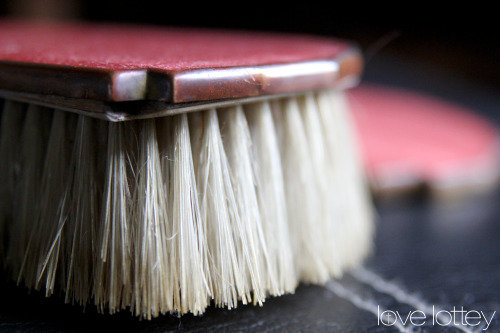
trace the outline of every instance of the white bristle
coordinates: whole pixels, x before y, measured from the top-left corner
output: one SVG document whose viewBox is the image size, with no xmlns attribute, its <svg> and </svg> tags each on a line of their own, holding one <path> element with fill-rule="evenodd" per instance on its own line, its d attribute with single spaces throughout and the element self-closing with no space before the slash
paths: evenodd
<svg viewBox="0 0 500 333">
<path fill-rule="evenodd" d="M 135 183 L 137 188 L 132 198 L 134 203 L 142 203 L 134 206 L 133 214 L 134 232 L 132 240 L 135 246 L 134 251 L 134 303 L 136 315 L 147 314 L 148 319 L 150 315 L 158 316 L 167 303 L 167 293 L 168 279 L 164 278 L 168 268 L 167 261 L 168 252 L 166 239 L 168 238 L 167 230 L 169 222 L 168 220 L 167 193 L 164 186 L 155 123 L 151 118 L 138 124 L 139 148 Z"/>
<path fill-rule="evenodd" d="M 247 239 L 239 239 L 241 224 L 231 183 L 229 166 L 224 150 L 220 133 L 216 110 L 209 110 L 203 113 L 190 115 L 194 117 L 202 117 L 203 131 L 199 152 L 193 152 L 199 156 L 197 175 L 198 194 L 200 199 L 200 212 L 206 234 L 209 265 L 209 273 L 214 295 L 218 295 L 215 299 L 216 305 L 231 308 L 236 306 L 239 297 L 245 305 L 249 296 L 250 289 L 243 271 L 245 263 L 243 262 L 241 244 Z"/>
<path fill-rule="evenodd" d="M 335 161 L 329 159 L 329 155 L 326 145 L 318 107 L 315 97 L 312 93 L 300 98 L 300 112 L 307 142 L 307 150 L 311 161 L 312 173 L 310 182 L 314 183 L 314 192 L 317 212 L 319 215 L 317 219 L 317 229 L 323 231 L 315 236 L 318 237 L 316 242 L 321 246 L 323 253 L 320 257 L 324 260 L 324 264 L 330 275 L 337 276 L 341 274 L 342 268 L 342 259 L 338 249 L 343 230 L 338 228 L 338 223 L 330 223 L 339 219 L 339 216 L 335 214 L 340 208 L 336 206 L 335 199 L 328 200 L 342 194 L 342 188 L 332 186 L 333 175 L 338 171 Z M 348 182 L 345 186 L 350 186 Z M 327 128 L 328 131 L 333 130 Z"/>
<path fill-rule="evenodd" d="M 87 303 L 91 291 L 92 261 L 92 254 L 95 247 L 93 243 L 97 240 L 98 206 L 100 202 L 100 195 L 97 184 L 99 178 L 97 165 L 98 157 L 98 148 L 96 144 L 97 132 L 94 119 L 84 117 L 78 117 L 73 147 L 68 168 L 69 172 L 66 189 L 68 198 L 64 201 L 63 213 L 66 219 L 65 236 L 68 238 L 64 242 L 63 252 L 68 256 L 66 272 L 66 279 L 62 286 L 66 293 L 66 302 L 76 299 L 83 304 Z M 79 162 L 85 160 L 85 165 Z"/>
<path fill-rule="evenodd" d="M 99 311 L 113 313 L 127 308 L 135 315 L 149 319 L 164 313 L 201 315 L 209 304 L 233 309 L 240 303 L 262 304 L 269 295 L 276 296 L 293 292 L 299 282 L 322 283 L 358 263 L 370 252 L 373 229 L 370 206 L 346 104 L 341 93 L 325 91 L 280 99 L 160 118 L 111 123 L 79 115 L 32 106 L 6 101 L 3 110 L 0 135 L 1 173 L 0 239 L 7 240 L 0 247 L 0 258 L 15 280 L 31 288 L 44 289 L 47 295 L 59 289 L 65 292 L 65 302 L 94 303 Z"/>
<path fill-rule="evenodd" d="M 38 222 L 39 212 L 51 198 L 41 198 L 41 194 L 46 191 L 47 182 L 52 176 L 49 170 L 45 170 L 48 163 L 44 161 L 46 149 L 49 155 L 47 142 L 49 137 L 58 134 L 49 135 L 49 131 L 52 121 L 51 113 L 44 109 L 31 105 L 26 110 L 23 129 L 19 139 L 20 144 L 11 148 L 20 150 L 19 171 L 19 180 L 14 189 L 12 208 L 12 220 L 9 224 L 9 235 L 6 262 L 13 267 L 13 277 L 19 282 L 23 276 L 31 285 L 35 285 L 38 266 L 39 245 L 41 241 L 36 233 L 41 227 Z"/>
<path fill-rule="evenodd" d="M 187 114 L 172 117 L 172 124 L 170 138 L 171 145 L 166 144 L 162 156 L 164 163 L 171 163 L 170 202 L 172 227 L 168 236 L 170 264 L 170 292 L 174 292 L 175 306 L 167 309 L 180 309 L 181 314 L 190 311 L 196 314 L 201 314 L 209 303 L 211 292 L 207 281 L 208 265 L 208 256 L 206 234 L 206 230 L 200 217 L 198 192 L 196 187 L 195 172 L 191 150 L 190 135 Z M 169 133 L 168 128 L 163 126 L 164 133 Z M 164 123 L 171 119 L 166 118 Z"/>
<path fill-rule="evenodd" d="M 130 160 L 134 152 L 131 148 L 132 144 L 127 142 L 125 133 L 129 133 L 133 130 L 123 123 L 110 123 L 103 132 L 106 136 L 106 146 L 101 148 L 108 153 L 103 159 L 104 173 L 102 180 L 102 185 L 96 184 L 102 192 L 101 203 L 96 206 L 100 211 L 96 225 L 96 237 L 93 241 L 93 259 L 95 263 L 93 269 L 94 280 L 92 290 L 92 294 L 99 309 L 109 307 L 111 314 L 123 304 L 127 305 L 131 300 L 130 290 L 132 282 L 133 249 L 132 228 L 132 197 L 130 191 L 129 179 L 131 179 L 133 172 L 130 168 Z"/>
<path fill-rule="evenodd" d="M 320 116 L 323 127 L 328 154 L 333 178 L 331 185 L 331 189 L 340 189 L 330 196 L 331 201 L 336 207 L 335 217 L 337 233 L 335 234 L 338 245 L 339 257 L 342 261 L 342 266 L 344 270 L 352 267 L 359 263 L 372 249 L 372 237 L 374 230 L 374 226 L 372 218 L 373 214 L 369 193 L 366 189 L 368 185 L 362 167 L 360 156 L 356 153 L 358 145 L 352 127 L 354 123 L 351 119 L 347 101 L 343 93 L 333 90 L 319 93 L 317 98 Z"/>
<path fill-rule="evenodd" d="M 5 101 L 0 126 L 0 199 L 0 263 L 2 263 L 5 256 L 7 237 L 9 230 L 7 228 L 13 219 L 14 209 L 13 211 L 14 196 L 17 192 L 15 188 L 19 185 L 21 170 L 20 172 L 21 154 L 20 139 L 23 126 L 25 104 L 9 101 Z"/>
<path fill-rule="evenodd" d="M 280 295 L 294 291 L 297 281 L 293 261 L 293 255 L 286 206 L 283 173 L 276 132 L 269 103 L 263 102 L 251 105 L 246 105 L 246 115 L 250 125 L 252 145 L 252 159 L 255 178 L 255 183 L 261 221 L 271 267 L 267 275 L 267 288 L 271 295 Z M 276 276 L 276 282 L 272 277 L 273 272 Z"/>
<path fill-rule="evenodd" d="M 326 281 L 329 277 L 328 270 L 324 261 L 324 245 L 321 215 L 321 202 L 322 198 L 317 190 L 316 177 L 310 150 L 307 140 L 304 121 L 301 116 L 297 99 L 287 99 L 274 104 L 274 113 L 276 126 L 282 127 L 279 131 L 282 135 L 281 140 L 281 153 L 284 173 L 286 202 L 290 235 L 293 246 L 293 251 L 296 273 L 301 281 L 319 283 Z"/>
<path fill-rule="evenodd" d="M 251 152 L 251 140 L 247 122 L 242 107 L 238 106 L 230 109 L 220 111 L 222 135 L 225 149 L 229 162 L 230 176 L 239 218 L 233 221 L 238 224 L 232 227 L 239 231 L 235 238 L 241 240 L 238 253 L 239 261 L 243 264 L 242 270 L 245 275 L 253 293 L 253 303 L 262 305 L 266 295 L 266 290 L 277 289 L 276 274 L 271 264 L 264 235 L 257 199 Z M 269 280 L 271 286 L 267 287 L 263 284 Z"/>
<path fill-rule="evenodd" d="M 25 227 L 30 237 L 24 254 L 25 262 L 24 269 L 26 273 L 20 270 L 18 280 L 24 275 L 26 279 L 25 284 L 34 284 L 37 289 L 44 287 L 48 296 L 54 292 L 58 275 L 61 281 L 66 281 L 66 268 L 70 262 L 66 260 L 70 254 L 64 251 L 71 240 L 67 239 L 68 228 L 65 228 L 67 220 L 65 208 L 70 202 L 71 187 L 68 186 L 68 175 L 71 170 L 68 166 L 70 159 L 70 152 L 68 148 L 71 144 L 73 131 L 68 130 L 68 124 L 73 115 L 57 110 L 53 114 L 49 138 L 48 136 L 46 154 L 42 171 L 40 191 L 32 191 L 33 200 L 39 203 L 39 207 L 31 205 L 36 215 L 33 220 L 25 221 Z M 65 269 L 57 269 L 62 265 Z M 41 112 L 36 110 L 27 112 Z M 26 168 L 30 164 L 25 164 Z"/>
</svg>

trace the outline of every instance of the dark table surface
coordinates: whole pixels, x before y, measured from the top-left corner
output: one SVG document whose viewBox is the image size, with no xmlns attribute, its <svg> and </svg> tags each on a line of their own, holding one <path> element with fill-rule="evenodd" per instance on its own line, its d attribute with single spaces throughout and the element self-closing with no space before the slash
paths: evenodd
<svg viewBox="0 0 500 333">
<path fill-rule="evenodd" d="M 243 306 L 231 311 L 211 308 L 201 317 L 186 316 L 181 318 L 166 316 L 149 321 L 140 321 L 124 313 L 111 316 L 97 314 L 91 307 L 83 314 L 81 308 L 63 304 L 58 297 L 47 299 L 36 293 L 30 294 L 8 282 L 0 285 L 0 331 L 117 331 L 160 332 L 176 331 L 185 332 L 394 332 L 406 329 L 416 332 L 459 332 L 486 327 L 442 326 L 431 320 L 430 312 L 444 309 L 449 310 L 483 311 L 490 322 L 487 332 L 500 332 L 500 190 L 456 202 L 437 203 L 424 196 L 407 197 L 397 201 L 377 202 L 377 229 L 375 254 L 360 268 L 347 274 L 339 281 L 333 281 L 325 286 L 300 286 L 295 294 L 267 300 L 263 307 Z M 365 80 L 373 83 L 386 84 L 423 91 L 471 107 L 500 124 L 496 110 L 500 105 L 500 100 L 493 92 L 470 83 L 446 77 L 437 79 L 409 63 L 400 64 L 398 59 L 384 58 L 372 62 L 367 69 Z M 385 310 L 398 311 L 404 321 L 410 310 L 427 312 L 426 323 L 421 326 L 385 326 L 377 319 L 377 314 Z M 456 313 L 455 322 L 460 323 L 460 313 Z M 447 317 L 440 317 L 441 323 L 446 323 Z M 417 325 L 423 321 L 413 320 Z"/>
</svg>

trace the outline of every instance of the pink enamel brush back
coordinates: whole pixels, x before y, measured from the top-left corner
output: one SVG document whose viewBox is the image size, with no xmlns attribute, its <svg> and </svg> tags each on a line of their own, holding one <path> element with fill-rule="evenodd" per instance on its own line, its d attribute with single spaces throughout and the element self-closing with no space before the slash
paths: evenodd
<svg viewBox="0 0 500 333">
<path fill-rule="evenodd" d="M 315 59 L 329 59 L 348 47 L 346 43 L 318 37 L 248 32 L 213 31 L 191 29 L 159 28 L 136 26 L 105 25 L 52 23 L 25 24 L 17 21 L 0 21 L 0 59 L 10 61 L 116 70 L 140 68 L 156 68 L 166 70 L 184 70 L 204 68 L 243 66 L 297 62 Z"/>
</svg>

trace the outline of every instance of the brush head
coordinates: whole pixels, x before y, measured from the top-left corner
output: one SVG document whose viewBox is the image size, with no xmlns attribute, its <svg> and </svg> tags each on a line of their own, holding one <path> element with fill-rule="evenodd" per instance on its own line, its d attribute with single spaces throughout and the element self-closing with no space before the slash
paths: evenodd
<svg viewBox="0 0 500 333">
<path fill-rule="evenodd" d="M 350 108 L 355 120 L 365 166 L 373 191 L 378 197 L 391 198 L 424 189 L 435 198 L 444 199 L 461 198 L 470 195 L 489 191 L 498 187 L 500 180 L 500 154 L 499 145 L 500 139 L 498 129 L 476 111 L 453 103 L 420 93 L 380 86 L 362 85 L 347 92 L 350 103 Z"/>
<path fill-rule="evenodd" d="M 51 22 L 0 21 L 0 94 L 7 97 L 64 108 L 114 120 L 129 119 L 133 117 L 149 117 L 171 113 L 180 108 L 187 110 L 201 104 L 205 107 L 208 102 L 227 102 L 235 99 L 250 98 L 279 94 L 290 94 L 303 91 L 334 87 L 343 88 L 355 85 L 362 70 L 362 59 L 357 49 L 347 42 L 313 36 L 157 27 Z"/>
<path fill-rule="evenodd" d="M 46 295 L 63 290 L 66 302 L 95 305 L 98 311 L 113 313 L 125 309 L 147 320 L 165 313 L 202 314 L 210 304 L 231 309 L 242 303 L 262 304 L 267 297 L 292 293 L 299 282 L 322 283 L 361 262 L 371 251 L 373 228 L 371 207 L 350 130 L 349 112 L 342 88 L 354 84 L 361 69 L 360 55 L 347 43 L 315 37 L 147 27 L 50 23 L 0 22 L 0 84 L 5 101 L 0 120 L 0 198 L 0 235 L 0 260 L 18 283 L 34 289 L 45 289 Z M 86 116 L 117 120 L 156 117 L 115 123 Z M 54 110 L 38 107 L 36 103 L 53 106 Z M 252 104 L 246 99 L 263 99 Z M 30 106 L 12 100 L 26 100 Z"/>
</svg>

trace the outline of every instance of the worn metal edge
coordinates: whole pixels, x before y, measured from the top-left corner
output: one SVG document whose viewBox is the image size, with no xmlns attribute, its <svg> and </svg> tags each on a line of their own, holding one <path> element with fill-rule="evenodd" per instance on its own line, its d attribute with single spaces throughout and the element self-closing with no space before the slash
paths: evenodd
<svg viewBox="0 0 500 333">
<path fill-rule="evenodd" d="M 176 103 L 181 102 L 200 101 L 205 100 L 241 98 L 319 89 L 330 87 L 343 89 L 357 84 L 362 71 L 362 59 L 359 51 L 355 49 L 350 49 L 341 53 L 335 59 L 327 59 L 311 60 L 302 62 L 256 66 L 228 68 L 193 70 L 175 73 L 172 76 L 172 101 Z"/>
<path fill-rule="evenodd" d="M 0 89 L 25 93 L 55 96 L 72 99 L 117 102 L 148 100 L 172 103 L 181 103 L 254 97 L 265 95 L 288 93 L 332 87 L 342 89 L 357 83 L 362 72 L 363 62 L 360 52 L 355 48 L 348 48 L 331 59 L 317 59 L 300 62 L 242 67 L 212 68 L 178 71 L 169 71 L 152 68 L 144 68 L 121 70 L 24 63 L 0 60 Z"/>
</svg>

